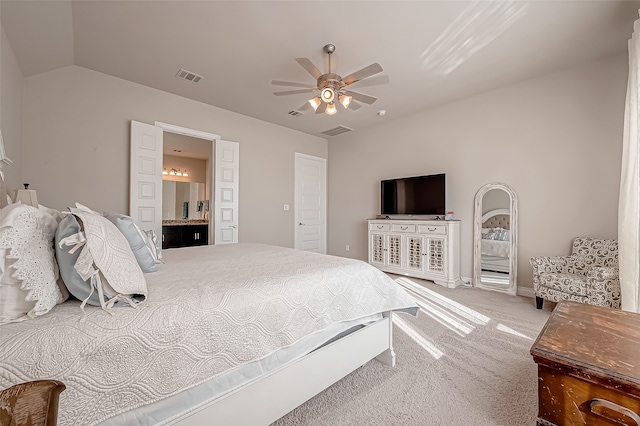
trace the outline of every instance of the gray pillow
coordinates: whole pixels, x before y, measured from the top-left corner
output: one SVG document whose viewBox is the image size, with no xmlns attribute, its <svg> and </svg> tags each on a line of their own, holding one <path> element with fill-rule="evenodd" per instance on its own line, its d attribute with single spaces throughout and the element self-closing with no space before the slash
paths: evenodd
<svg viewBox="0 0 640 426">
<path fill-rule="evenodd" d="M 156 263 L 164 263 L 162 256 L 162 246 L 161 242 L 158 238 L 154 230 L 147 230 L 143 232 L 147 235 L 147 241 L 152 253 Z"/>
<path fill-rule="evenodd" d="M 131 217 L 121 214 L 106 212 L 102 215 L 115 225 L 126 238 L 133 252 L 137 262 L 144 273 L 157 272 L 156 262 L 156 258 L 149 245 L 147 235 L 138 226 Z"/>
<path fill-rule="evenodd" d="M 69 253 L 72 247 L 66 246 L 61 247 L 60 242 L 65 238 L 76 234 L 81 231 L 81 227 L 74 215 L 67 214 L 60 222 L 56 231 L 55 238 L 55 245 L 56 257 L 61 277 L 69 293 L 79 300 L 84 301 L 89 296 L 92 286 L 90 282 L 91 278 L 83 280 L 76 270 L 75 265 L 78 258 L 82 250 L 77 250 L 73 253 Z M 101 306 L 98 292 L 94 290 L 93 295 L 87 300 L 87 304 L 95 306 Z M 116 295 L 110 293 L 105 295 L 107 300 Z M 121 302 L 117 301 L 115 306 L 120 306 Z"/>
</svg>

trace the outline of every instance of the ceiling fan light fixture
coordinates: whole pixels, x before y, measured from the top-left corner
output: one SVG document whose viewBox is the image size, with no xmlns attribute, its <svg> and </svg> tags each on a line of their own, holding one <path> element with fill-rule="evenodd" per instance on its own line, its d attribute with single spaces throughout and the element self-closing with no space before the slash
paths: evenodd
<svg viewBox="0 0 640 426">
<path fill-rule="evenodd" d="M 352 96 L 344 95 L 340 95 L 339 97 L 339 101 L 343 106 L 346 110 L 348 108 L 352 100 Z"/>
<path fill-rule="evenodd" d="M 308 102 L 315 112 L 320 105 L 321 103 L 321 101 L 320 97 L 316 97 L 314 98 L 309 100 Z"/>
<path fill-rule="evenodd" d="M 334 103 L 333 102 L 329 102 L 331 103 L 328 103 L 325 113 L 328 115 L 332 115 L 336 114 L 337 110 Z"/>
<path fill-rule="evenodd" d="M 327 103 L 331 103 L 334 99 L 335 98 L 335 94 L 334 90 L 330 87 L 325 87 L 321 92 L 321 97 L 323 101 Z"/>
</svg>

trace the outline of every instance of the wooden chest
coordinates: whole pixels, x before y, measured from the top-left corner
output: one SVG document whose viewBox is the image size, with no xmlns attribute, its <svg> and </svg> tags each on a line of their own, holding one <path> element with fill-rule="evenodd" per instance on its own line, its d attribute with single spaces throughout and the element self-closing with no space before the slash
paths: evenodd
<svg viewBox="0 0 640 426">
<path fill-rule="evenodd" d="M 640 426 L 640 314 L 572 302 L 561 302 L 556 307 L 531 349 L 531 353 L 538 366 L 538 425 L 627 425 Z"/>
</svg>

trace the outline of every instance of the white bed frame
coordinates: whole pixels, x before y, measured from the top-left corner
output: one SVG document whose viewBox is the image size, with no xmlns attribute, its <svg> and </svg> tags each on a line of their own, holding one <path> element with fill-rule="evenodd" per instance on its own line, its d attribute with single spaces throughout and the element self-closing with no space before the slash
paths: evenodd
<svg viewBox="0 0 640 426">
<path fill-rule="evenodd" d="M 167 424 L 183 426 L 222 425 L 228 426 L 237 425 L 247 426 L 256 425 L 268 425 L 294 409 L 369 361 L 375 358 L 387 365 L 395 366 L 395 354 L 392 344 L 392 312 L 386 312 L 381 319 L 303 357 L 249 383 Z"/>
</svg>

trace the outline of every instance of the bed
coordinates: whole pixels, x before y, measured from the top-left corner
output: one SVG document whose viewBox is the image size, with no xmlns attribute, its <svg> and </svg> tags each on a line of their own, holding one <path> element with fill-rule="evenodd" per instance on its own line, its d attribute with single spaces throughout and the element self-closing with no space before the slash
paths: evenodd
<svg viewBox="0 0 640 426">
<path fill-rule="evenodd" d="M 260 244 L 236 244 L 182 248 L 164 251 L 164 264 L 159 264 L 156 272 L 145 274 L 148 291 L 147 300 L 135 307 L 117 307 L 108 312 L 98 306 L 85 306 L 84 314 L 78 300 L 69 300 L 58 305 L 45 315 L 27 321 L 0 325 L 0 389 L 17 383 L 47 378 L 62 381 L 67 389 L 60 396 L 59 425 L 139 425 L 269 424 L 373 358 L 390 365 L 396 363 L 392 342 L 392 316 L 396 311 L 417 314 L 416 303 L 404 290 L 382 272 L 361 261 Z"/>
<path fill-rule="evenodd" d="M 510 250 L 510 218 L 508 209 L 494 209 L 484 214 L 482 218 L 481 262 L 481 266 L 482 271 L 505 273 L 509 274 L 510 268 L 510 262 L 509 258 Z"/>
</svg>

